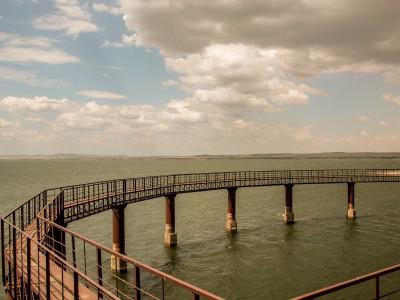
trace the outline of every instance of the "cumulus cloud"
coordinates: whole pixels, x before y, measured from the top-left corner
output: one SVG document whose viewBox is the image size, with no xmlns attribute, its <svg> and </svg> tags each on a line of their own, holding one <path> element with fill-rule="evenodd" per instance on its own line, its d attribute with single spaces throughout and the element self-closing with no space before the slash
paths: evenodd
<svg viewBox="0 0 400 300">
<path fill-rule="evenodd" d="M 95 32 L 99 30 L 97 26 L 92 22 L 90 13 L 88 12 L 87 8 L 81 6 L 78 0 L 54 0 L 55 4 L 55 11 L 53 14 L 40 17 L 34 20 L 33 24 L 35 28 L 44 30 L 57 31 L 63 31 L 66 35 L 73 36 L 77 36 L 82 33 Z"/>
<path fill-rule="evenodd" d="M 369 122 L 370 120 L 371 119 L 367 116 L 362 115 L 364 116 L 360 116 L 356 119 L 358 119 L 358 121 L 363 122 Z"/>
<path fill-rule="evenodd" d="M 85 90 L 81 91 L 78 91 L 77 94 L 82 96 L 91 98 L 100 99 L 124 99 L 127 97 L 126 96 L 116 93 L 107 91 L 95 90 Z"/>
<path fill-rule="evenodd" d="M 92 9 L 97 12 L 102 13 L 107 13 L 118 16 L 119 15 L 121 14 L 120 8 L 118 7 L 107 5 L 103 3 L 93 3 L 92 5 Z"/>
<path fill-rule="evenodd" d="M 42 112 L 57 111 L 61 111 L 67 108 L 68 103 L 68 99 L 51 99 L 47 97 L 41 97 L 37 96 L 32 98 L 18 97 L 9 96 L 1 99 L 0 102 L 0 108 L 6 111 L 11 112 L 23 111 Z"/>
<path fill-rule="evenodd" d="M 388 122 L 383 120 L 379 120 L 378 122 L 379 126 L 384 127 L 388 127 L 390 124 Z"/>
<path fill-rule="evenodd" d="M 400 106 L 400 96 L 395 96 L 389 93 L 388 94 L 384 94 L 383 99 L 385 101 L 393 104 L 398 105 Z"/>
<path fill-rule="evenodd" d="M 39 75 L 34 71 L 21 70 L 5 67 L 0 67 L 0 80 L 11 81 L 20 83 L 31 86 L 38 87 L 62 86 L 68 85 L 63 81 L 54 79 L 44 78 Z"/>
<path fill-rule="evenodd" d="M 121 40 L 119 41 L 109 42 L 111 41 L 107 40 L 102 44 L 102 47 L 108 47 L 119 48 L 136 45 L 136 34 L 126 35 L 128 34 L 124 34 L 121 36 Z"/>
<path fill-rule="evenodd" d="M 41 37 L 36 37 L 24 36 L 0 32 L 0 53 L 1 51 L 0 60 L 2 61 L 20 63 L 40 63 L 55 64 L 74 63 L 79 62 L 79 58 L 68 54 L 61 50 L 56 48 L 57 40 Z"/>
<path fill-rule="evenodd" d="M 168 68 L 180 74 L 178 85 L 187 92 L 191 92 L 193 95 L 183 100 L 191 107 L 200 111 L 204 110 L 211 113 L 215 109 L 221 113 L 229 115 L 239 112 L 260 111 L 269 112 L 278 110 L 283 106 L 308 104 L 309 95 L 324 95 L 322 91 L 303 84 L 299 84 L 292 80 L 288 80 L 277 62 L 275 50 L 266 50 L 240 44 L 231 44 L 229 45 L 213 45 L 205 48 L 203 52 L 198 54 L 190 54 L 185 57 L 173 58 L 166 58 L 166 64 Z"/>
<path fill-rule="evenodd" d="M 212 44 L 243 44 L 266 50 L 274 49 L 283 70 L 297 76 L 313 76 L 321 73 L 344 72 L 383 73 L 386 80 L 393 82 L 397 81 L 400 77 L 397 65 L 400 63 L 400 34 L 399 29 L 400 21 L 392 4 L 385 1 L 362 0 L 344 1 L 312 1 L 304 0 L 264 1 L 254 0 L 245 2 L 236 0 L 228 1 L 221 0 L 201 2 L 195 2 L 187 0 L 170 1 L 164 0 L 157 1 L 121 0 L 121 8 L 127 28 L 136 34 L 136 45 L 158 48 L 164 55 L 174 57 L 200 53 Z"/>
</svg>

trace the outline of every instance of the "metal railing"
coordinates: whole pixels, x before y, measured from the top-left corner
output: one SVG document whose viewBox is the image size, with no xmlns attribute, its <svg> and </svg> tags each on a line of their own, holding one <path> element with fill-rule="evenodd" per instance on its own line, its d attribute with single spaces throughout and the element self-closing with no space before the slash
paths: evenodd
<svg viewBox="0 0 400 300">
<path fill-rule="evenodd" d="M 291 300 L 305 300 L 316 299 L 326 295 L 329 295 L 334 293 L 360 284 L 366 282 L 370 281 L 374 281 L 375 289 L 375 295 L 374 299 L 378 300 L 383 298 L 400 292 L 399 286 L 395 289 L 385 293 L 381 293 L 380 281 L 383 276 L 394 273 L 400 270 L 400 264 L 385 268 L 365 275 L 359 276 L 339 283 L 314 291 L 294 298 Z"/>
<path fill-rule="evenodd" d="M 2 274 L 3 284 L 14 299 L 23 299 L 21 295 L 33 294 L 33 289 L 45 298 L 50 297 L 53 288 L 58 289 L 63 300 L 65 293 L 94 293 L 98 298 L 139 299 L 146 297 L 154 299 L 163 299 L 168 296 L 167 284 L 180 287 L 198 300 L 200 296 L 213 299 L 221 298 L 103 246 L 82 236 L 64 227 L 67 223 L 117 206 L 163 196 L 173 193 L 184 193 L 227 188 L 292 184 L 316 184 L 358 182 L 400 182 L 400 169 L 332 169 L 330 170 L 287 170 L 220 172 L 152 176 L 104 181 L 47 189 L 21 205 L 1 220 L 1 234 Z M 103 267 L 104 258 L 112 255 L 124 261 L 133 269 L 134 280 L 108 271 Z M 37 263 L 36 284 L 27 285 L 28 273 L 32 276 L 31 267 L 33 262 Z M 51 270 L 61 270 L 62 277 L 53 281 L 54 275 Z M 36 261 L 30 258 L 33 249 L 37 255 Z M 96 266 L 90 270 L 89 266 Z"/>
<path fill-rule="evenodd" d="M 115 251 L 85 237 L 78 233 L 72 231 L 42 217 L 38 217 L 40 228 L 46 227 L 49 233 L 58 230 L 65 232 L 66 248 L 62 254 L 56 249 L 57 241 L 52 238 L 50 233 L 47 237 L 50 242 L 53 251 L 64 257 L 64 260 L 78 269 L 84 274 L 92 278 L 97 281 L 99 285 L 103 286 L 115 294 L 121 299 L 140 299 L 146 296 L 153 299 L 165 299 L 167 296 L 166 286 L 169 282 L 185 290 L 194 297 L 205 297 L 211 299 L 223 299 L 208 292 L 187 283 L 163 272 Z M 129 269 L 133 271 L 134 276 L 132 281 L 126 278 L 121 277 L 119 273 L 111 272 L 109 266 L 105 267 L 104 262 L 104 258 L 108 258 L 114 256 L 118 259 L 126 262 Z"/>
</svg>

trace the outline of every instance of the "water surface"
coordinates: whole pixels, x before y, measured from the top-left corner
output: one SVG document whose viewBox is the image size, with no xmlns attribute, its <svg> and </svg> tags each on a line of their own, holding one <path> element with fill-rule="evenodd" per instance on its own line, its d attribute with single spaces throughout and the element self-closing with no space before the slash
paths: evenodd
<svg viewBox="0 0 400 300">
<path fill-rule="evenodd" d="M 225 190 L 178 195 L 176 203 L 176 225 L 178 236 L 178 246 L 175 250 L 163 247 L 164 213 L 164 200 L 160 198 L 127 206 L 126 212 L 126 241 L 127 253 L 132 257 L 228 299 L 286 299 L 343 280 L 400 262 L 400 212 L 399 208 L 400 184 L 394 183 L 377 184 L 356 184 L 356 196 L 357 220 L 349 222 L 346 218 L 347 189 L 345 184 L 319 185 L 295 185 L 294 190 L 294 208 L 296 223 L 290 227 L 282 223 L 281 215 L 284 205 L 284 187 L 263 187 L 238 189 L 237 216 L 239 232 L 232 237 L 224 231 L 227 194 Z M 215 171 L 291 169 L 354 168 L 400 168 L 400 159 L 87 159 L 77 160 L 0 160 L 0 214 L 3 215 L 45 188 L 106 179 L 163 174 Z M 68 226 L 107 246 L 111 246 L 111 215 L 109 211 L 73 223 Z M 338 294 L 332 297 L 338 299 L 364 299 L 367 292 L 373 292 L 373 285 L 366 284 L 361 287 L 358 295 Z M 390 276 L 382 283 L 384 288 L 389 288 L 400 276 Z"/>
</svg>

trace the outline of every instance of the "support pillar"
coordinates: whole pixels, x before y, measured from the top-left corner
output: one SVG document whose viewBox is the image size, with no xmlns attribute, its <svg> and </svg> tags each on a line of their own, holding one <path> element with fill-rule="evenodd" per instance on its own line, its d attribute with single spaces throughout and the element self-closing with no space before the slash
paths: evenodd
<svg viewBox="0 0 400 300">
<path fill-rule="evenodd" d="M 231 187 L 227 189 L 228 191 L 228 198 L 227 213 L 226 226 L 226 230 L 229 232 L 235 232 L 237 231 L 236 210 L 236 192 L 237 188 L 235 187 Z"/>
<path fill-rule="evenodd" d="M 166 196 L 166 220 L 164 236 L 164 242 L 166 246 L 173 247 L 177 245 L 177 234 L 175 231 L 175 199 L 176 195 L 175 193 L 171 193 L 167 195 Z"/>
<path fill-rule="evenodd" d="M 285 184 L 285 211 L 283 215 L 283 219 L 286 224 L 293 224 L 294 222 L 293 203 L 293 184 Z"/>
<path fill-rule="evenodd" d="M 125 255 L 125 209 L 126 205 L 122 205 L 112 209 L 112 225 L 113 229 L 112 236 L 113 240 L 112 249 L 117 252 Z M 123 272 L 127 272 L 127 265 L 126 261 L 122 260 L 115 256 L 111 256 L 111 267 L 112 271 Z"/>
<path fill-rule="evenodd" d="M 355 183 L 353 182 L 349 182 L 347 183 L 348 187 L 348 203 L 347 218 L 350 219 L 355 219 L 356 217 L 355 201 L 354 197 L 355 193 Z"/>
</svg>

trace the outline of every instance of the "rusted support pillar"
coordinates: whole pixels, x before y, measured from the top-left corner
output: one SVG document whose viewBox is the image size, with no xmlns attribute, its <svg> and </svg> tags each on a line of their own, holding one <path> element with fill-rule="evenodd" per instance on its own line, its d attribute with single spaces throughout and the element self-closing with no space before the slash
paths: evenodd
<svg viewBox="0 0 400 300">
<path fill-rule="evenodd" d="M 175 193 L 171 193 L 167 195 L 166 196 L 166 220 L 164 238 L 164 242 L 166 246 L 172 247 L 177 245 L 177 235 L 175 231 L 175 199 L 176 195 Z"/>
<path fill-rule="evenodd" d="M 283 215 L 284 222 L 287 224 L 293 224 L 294 222 L 293 203 L 293 184 L 285 184 L 285 211 Z"/>
<path fill-rule="evenodd" d="M 355 183 L 353 182 L 349 182 L 347 183 L 348 187 L 348 203 L 347 218 L 350 219 L 355 219 L 356 217 L 355 201 L 354 197 L 355 193 Z"/>
<path fill-rule="evenodd" d="M 226 230 L 230 232 L 235 232 L 237 231 L 236 210 L 236 192 L 237 188 L 235 187 L 231 187 L 227 189 L 228 191 L 228 198 L 227 213 L 226 226 Z"/>
<path fill-rule="evenodd" d="M 125 251 L 125 209 L 126 205 L 122 205 L 112 209 L 113 236 L 113 240 L 112 249 L 117 252 L 122 254 L 126 254 Z M 127 265 L 126 261 L 120 259 L 114 256 L 111 256 L 111 270 L 119 272 L 127 272 Z"/>
</svg>

